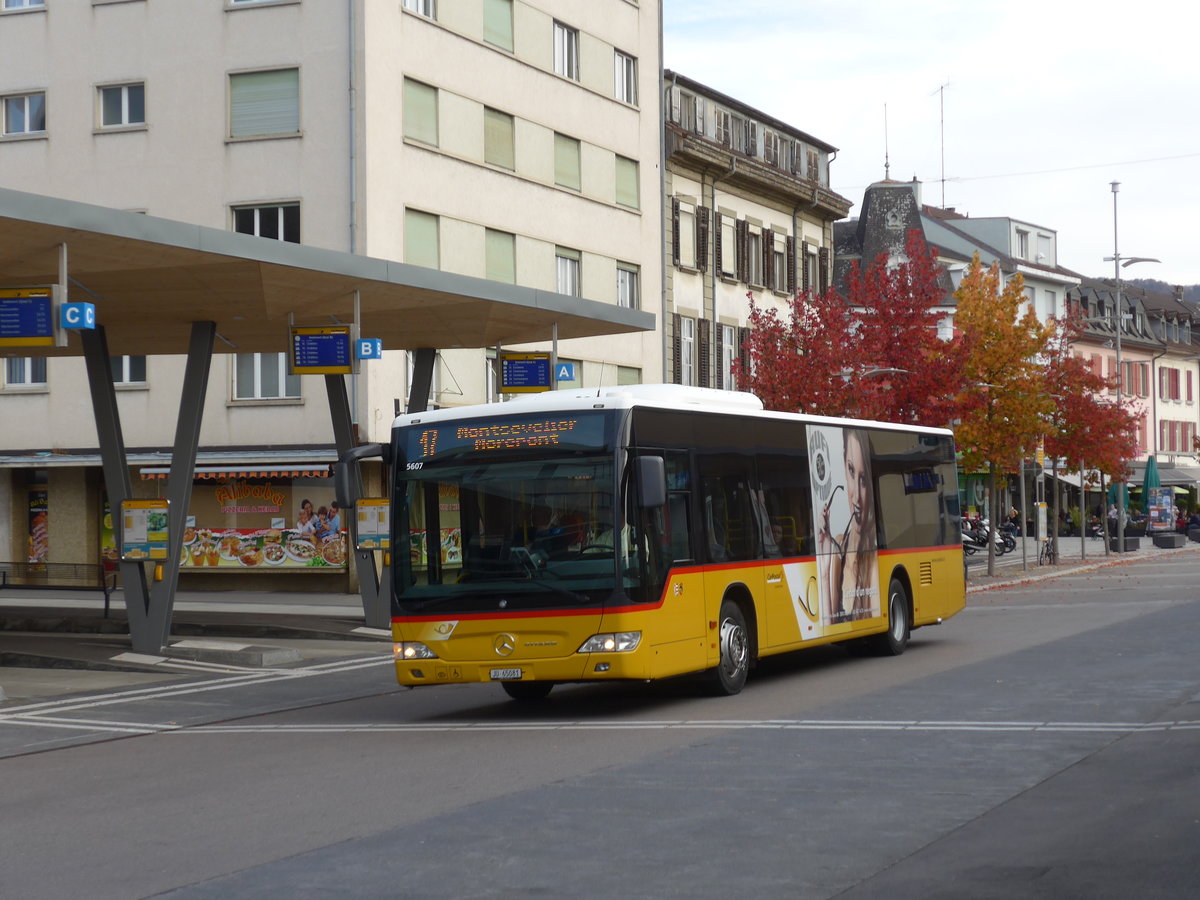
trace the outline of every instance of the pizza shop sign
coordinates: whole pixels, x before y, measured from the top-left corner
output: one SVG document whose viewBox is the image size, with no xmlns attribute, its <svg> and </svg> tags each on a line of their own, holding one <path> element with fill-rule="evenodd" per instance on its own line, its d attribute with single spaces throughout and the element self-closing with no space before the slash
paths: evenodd
<svg viewBox="0 0 1200 900">
<path fill-rule="evenodd" d="M 252 513 L 276 513 L 281 512 L 286 501 L 285 493 L 268 483 L 260 485 L 250 485 L 244 480 L 237 480 L 216 488 L 214 493 L 221 512 L 227 514 Z"/>
</svg>

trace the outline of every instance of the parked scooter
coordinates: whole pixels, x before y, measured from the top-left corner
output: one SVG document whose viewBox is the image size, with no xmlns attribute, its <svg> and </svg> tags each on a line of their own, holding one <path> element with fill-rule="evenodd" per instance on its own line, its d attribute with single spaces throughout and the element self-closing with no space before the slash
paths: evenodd
<svg viewBox="0 0 1200 900">
<path fill-rule="evenodd" d="M 968 555 L 988 549 L 988 520 L 984 519 L 971 520 L 964 518 L 962 522 L 962 538 L 964 552 Z M 1015 549 L 1015 540 L 1011 535 L 1003 534 L 998 529 L 992 537 L 997 557 Z"/>
</svg>

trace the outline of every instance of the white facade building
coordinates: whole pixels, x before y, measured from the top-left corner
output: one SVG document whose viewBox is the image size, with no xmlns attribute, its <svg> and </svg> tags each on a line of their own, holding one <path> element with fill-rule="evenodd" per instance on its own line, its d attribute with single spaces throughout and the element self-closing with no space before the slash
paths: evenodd
<svg viewBox="0 0 1200 900">
<path fill-rule="evenodd" d="M 0 186 L 418 265 L 657 312 L 661 297 L 660 140 L 660 4 L 654 0 L 574 3 L 561 0 L 213 0 L 47 0 L 0 11 Z M 50 522 L 48 561 L 94 561 L 103 520 L 95 435 L 82 360 L 7 358 L 0 370 L 0 458 L 0 559 L 23 559 L 36 503 Z M 238 354 L 233 346 L 219 346 L 209 382 L 200 442 L 200 465 L 255 464 L 292 490 L 286 506 L 330 490 L 286 473 L 333 459 L 324 381 L 288 375 L 283 354 Z M 135 461 L 171 445 L 182 376 L 182 357 L 114 358 L 125 443 Z M 653 333 L 561 342 L 559 357 L 576 362 L 574 387 L 661 379 L 661 338 Z M 405 352 L 393 351 L 363 366 L 350 391 L 360 438 L 385 441 L 395 409 L 406 402 L 411 367 Z M 438 348 L 431 402 L 453 406 L 492 399 L 494 348 Z M 230 518 L 197 525 L 252 527 Z M 550 333 L 529 335 L 548 350 Z"/>
</svg>

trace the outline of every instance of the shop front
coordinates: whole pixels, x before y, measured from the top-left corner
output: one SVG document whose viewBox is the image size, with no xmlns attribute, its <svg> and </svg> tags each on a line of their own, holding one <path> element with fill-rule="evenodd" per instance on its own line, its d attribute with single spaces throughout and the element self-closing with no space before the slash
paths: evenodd
<svg viewBox="0 0 1200 900">
<path fill-rule="evenodd" d="M 306 590 L 343 591 L 350 590 L 346 511 L 339 509 L 327 466 L 296 468 L 237 466 L 200 466 L 195 471 L 191 502 L 186 516 L 180 569 L 182 589 Z M 139 471 L 140 480 L 154 484 L 150 496 L 165 496 L 167 468 L 145 467 Z M 115 557 L 116 549 L 110 530 L 105 530 L 105 557 Z"/>
</svg>

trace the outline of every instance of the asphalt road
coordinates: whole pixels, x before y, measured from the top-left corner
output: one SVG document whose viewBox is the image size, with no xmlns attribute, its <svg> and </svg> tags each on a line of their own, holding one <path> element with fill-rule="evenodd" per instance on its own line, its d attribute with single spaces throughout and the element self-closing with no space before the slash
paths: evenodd
<svg viewBox="0 0 1200 900">
<path fill-rule="evenodd" d="M 377 654 L 254 673 L 223 673 L 0 708 L 0 895 L 11 898 L 398 896 L 427 898 L 650 897 L 1191 898 L 1200 892 L 1200 610 L 1197 594 L 1200 557 L 1186 553 L 970 595 L 969 609 L 941 627 L 920 630 L 900 659 L 857 659 L 829 647 L 766 662 L 737 698 L 703 698 L 690 682 L 561 688 L 537 711 L 509 703 L 497 686 L 475 685 L 402 692 Z"/>
</svg>

